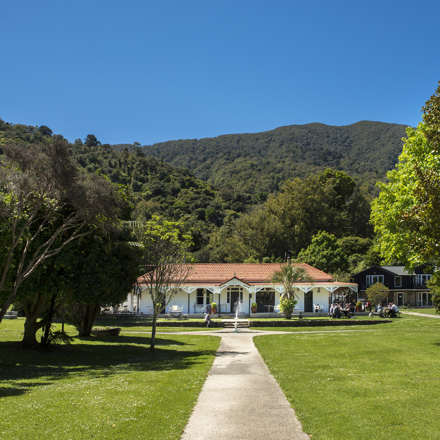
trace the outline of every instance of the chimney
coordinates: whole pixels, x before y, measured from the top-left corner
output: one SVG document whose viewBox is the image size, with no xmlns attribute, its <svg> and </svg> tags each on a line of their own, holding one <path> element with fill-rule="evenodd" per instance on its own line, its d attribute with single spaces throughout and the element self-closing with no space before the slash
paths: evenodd
<svg viewBox="0 0 440 440">
<path fill-rule="evenodd" d="M 285 253 L 285 261 L 289 266 L 291 263 L 291 252 L 290 250 L 286 252 Z"/>
</svg>

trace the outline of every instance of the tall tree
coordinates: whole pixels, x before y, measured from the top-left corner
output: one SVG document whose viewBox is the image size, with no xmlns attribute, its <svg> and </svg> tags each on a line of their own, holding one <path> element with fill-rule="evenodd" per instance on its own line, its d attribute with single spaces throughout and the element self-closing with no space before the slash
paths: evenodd
<svg viewBox="0 0 440 440">
<path fill-rule="evenodd" d="M 440 163 L 438 154 L 433 150 L 425 136 L 425 124 L 420 123 L 417 129 L 407 128 L 408 137 L 404 142 L 403 152 L 399 157 L 399 162 L 396 169 L 388 173 L 389 184 L 379 184 L 381 191 L 378 198 L 373 201 L 371 219 L 374 226 L 380 251 L 384 259 L 389 262 L 395 260 L 401 261 L 410 267 L 432 260 L 438 261 L 440 257 L 439 249 L 440 237 L 440 178 Z M 433 179 L 429 183 L 420 179 L 421 170 Z"/>
<path fill-rule="evenodd" d="M 160 221 L 157 216 L 153 216 L 152 220 L 148 221 L 140 230 L 139 237 L 143 262 L 142 267 L 144 274 L 137 280 L 145 286 L 146 292 L 150 295 L 153 306 L 153 320 L 150 350 L 154 352 L 157 317 L 161 310 L 169 304 L 187 278 L 192 266 L 189 262 L 189 249 L 192 243 L 190 236 L 181 234 L 182 225 L 180 222 Z"/>
<path fill-rule="evenodd" d="M 342 272 L 346 272 L 349 267 L 347 256 L 343 251 L 335 236 L 324 231 L 321 231 L 313 237 L 310 245 L 298 254 L 297 261 L 309 264 L 327 273 Z"/>
<path fill-rule="evenodd" d="M 52 140 L 46 144 L 8 144 L 2 147 L 4 152 L 0 165 L 0 217 L 2 221 L 2 229 L 6 229 L 8 246 L 0 250 L 3 256 L 4 265 L 0 277 L 0 296 L 3 302 L 0 314 L 0 322 L 14 299 L 22 282 L 27 279 L 42 262 L 58 253 L 69 242 L 87 233 L 85 226 L 97 221 L 115 219 L 120 204 L 120 200 L 116 190 L 109 182 L 95 175 L 81 175 L 69 155 L 67 142 L 57 135 Z M 11 271 L 14 259 L 16 261 L 12 276 L 13 284 L 7 297 L 3 292 Z"/>
<path fill-rule="evenodd" d="M 90 336 L 92 327 L 102 305 L 111 304 L 119 304 L 124 301 L 140 273 L 138 252 L 129 243 L 132 239 L 127 229 L 113 229 L 107 233 L 101 230 L 95 231 L 92 235 L 73 244 L 71 253 L 63 253 L 64 265 L 69 267 L 69 277 L 66 281 L 66 286 L 72 292 L 69 296 L 68 303 L 68 312 L 70 320 L 77 328 L 81 337 Z"/>
<path fill-rule="evenodd" d="M 388 261 L 397 260 L 404 262 L 409 268 L 424 262 L 432 261 L 436 263 L 440 261 L 440 106 L 440 85 L 434 94 L 424 107 L 424 123 L 420 123 L 416 129 L 408 128 L 403 150 L 396 169 L 388 173 L 389 184 L 380 184 L 381 192 L 379 196 L 372 204 L 372 220 L 377 234 L 382 256 Z"/>
</svg>

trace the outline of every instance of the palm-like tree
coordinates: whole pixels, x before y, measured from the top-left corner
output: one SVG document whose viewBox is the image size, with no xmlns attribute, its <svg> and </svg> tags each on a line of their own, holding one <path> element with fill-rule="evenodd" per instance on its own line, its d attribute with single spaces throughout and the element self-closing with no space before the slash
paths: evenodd
<svg viewBox="0 0 440 440">
<path fill-rule="evenodd" d="M 304 267 L 297 265 L 286 264 L 273 274 L 270 280 L 274 285 L 282 285 L 284 288 L 284 292 L 280 300 L 280 305 L 284 313 L 285 319 L 290 319 L 295 306 L 297 303 L 299 298 L 296 294 L 294 288 L 294 284 L 301 281 L 312 282 L 312 279 L 309 275 Z"/>
</svg>

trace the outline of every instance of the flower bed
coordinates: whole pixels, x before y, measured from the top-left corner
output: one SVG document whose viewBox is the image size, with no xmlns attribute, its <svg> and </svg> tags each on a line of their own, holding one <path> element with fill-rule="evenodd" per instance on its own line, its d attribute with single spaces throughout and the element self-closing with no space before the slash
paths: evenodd
<svg viewBox="0 0 440 440">
<path fill-rule="evenodd" d="M 94 328 L 91 332 L 91 334 L 99 336 L 118 336 L 121 330 L 121 328 L 116 328 L 106 327 L 104 328 Z"/>
</svg>

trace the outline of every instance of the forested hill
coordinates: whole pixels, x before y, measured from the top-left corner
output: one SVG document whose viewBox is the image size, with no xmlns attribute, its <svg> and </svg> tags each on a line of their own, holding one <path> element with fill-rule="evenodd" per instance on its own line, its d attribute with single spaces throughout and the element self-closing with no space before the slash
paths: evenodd
<svg viewBox="0 0 440 440">
<path fill-rule="evenodd" d="M 266 132 L 250 134 L 231 134 L 212 138 L 170 141 L 142 147 L 144 153 L 161 159 L 170 164 L 192 170 L 197 177 L 218 187 L 229 186 L 246 193 L 271 192 L 277 191 L 284 180 L 316 174 L 327 167 L 345 171 L 360 184 L 367 184 L 372 187 L 378 180 L 385 180 L 386 172 L 395 166 L 403 145 L 402 138 L 406 136 L 405 125 L 366 121 L 362 121 L 348 126 L 330 126 L 318 123 L 280 127 Z M 113 145 L 114 149 L 121 150 L 129 145 Z"/>
</svg>

